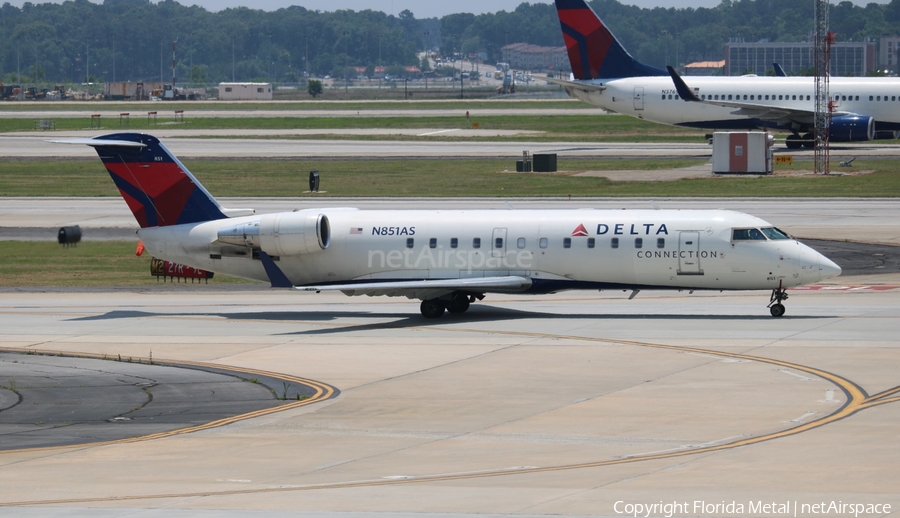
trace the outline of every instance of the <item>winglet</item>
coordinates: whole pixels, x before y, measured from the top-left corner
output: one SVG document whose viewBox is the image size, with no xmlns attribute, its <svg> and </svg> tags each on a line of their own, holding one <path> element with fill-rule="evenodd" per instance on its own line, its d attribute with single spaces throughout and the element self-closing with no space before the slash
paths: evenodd
<svg viewBox="0 0 900 518">
<path fill-rule="evenodd" d="M 686 84 L 683 80 L 671 66 L 667 66 L 668 71 L 673 80 L 676 89 L 679 95 L 683 100 L 691 102 L 702 102 Z"/>
<path fill-rule="evenodd" d="M 293 287 L 293 283 L 289 280 L 282 270 L 277 266 L 272 258 L 265 251 L 259 250 L 259 257 L 264 267 L 266 273 L 269 278 L 272 288 L 289 288 Z"/>
</svg>

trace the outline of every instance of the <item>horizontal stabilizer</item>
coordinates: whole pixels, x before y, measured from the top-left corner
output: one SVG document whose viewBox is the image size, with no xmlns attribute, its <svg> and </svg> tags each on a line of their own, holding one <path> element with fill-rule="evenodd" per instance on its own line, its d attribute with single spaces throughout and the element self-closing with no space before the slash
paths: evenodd
<svg viewBox="0 0 900 518">
<path fill-rule="evenodd" d="M 572 81 L 553 78 L 542 78 L 550 83 L 557 84 L 565 87 L 588 92 L 593 91 L 601 92 L 607 89 L 607 87 L 601 84 L 595 84 L 587 82 Z"/>
<path fill-rule="evenodd" d="M 123 147 L 142 148 L 148 146 L 141 142 L 122 140 L 105 140 L 94 138 L 73 138 L 71 139 L 50 140 L 49 143 L 75 144 L 92 146 L 93 147 L 100 146 Z"/>
</svg>

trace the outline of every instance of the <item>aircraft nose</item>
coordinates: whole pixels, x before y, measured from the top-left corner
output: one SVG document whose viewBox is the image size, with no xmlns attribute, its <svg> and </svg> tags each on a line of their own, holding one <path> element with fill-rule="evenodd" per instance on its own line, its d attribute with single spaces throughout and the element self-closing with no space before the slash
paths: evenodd
<svg viewBox="0 0 900 518">
<path fill-rule="evenodd" d="M 820 254 L 819 266 L 820 280 L 828 279 L 839 276 L 842 272 L 842 269 L 832 261 L 826 257 Z"/>
</svg>

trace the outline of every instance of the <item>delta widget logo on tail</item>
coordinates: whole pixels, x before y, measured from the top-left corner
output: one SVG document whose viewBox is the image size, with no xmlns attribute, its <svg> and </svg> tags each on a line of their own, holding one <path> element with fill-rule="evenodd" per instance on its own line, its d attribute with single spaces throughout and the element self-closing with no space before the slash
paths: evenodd
<svg viewBox="0 0 900 518">
<path fill-rule="evenodd" d="M 589 235 L 587 230 L 586 229 L 583 224 L 579 224 L 579 226 L 572 232 L 572 236 L 587 236 Z"/>
</svg>

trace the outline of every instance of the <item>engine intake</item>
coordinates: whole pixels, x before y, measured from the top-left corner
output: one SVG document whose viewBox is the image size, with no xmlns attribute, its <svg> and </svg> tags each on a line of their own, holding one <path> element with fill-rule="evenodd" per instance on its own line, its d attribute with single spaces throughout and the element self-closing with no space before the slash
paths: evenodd
<svg viewBox="0 0 900 518">
<path fill-rule="evenodd" d="M 289 213 L 265 214 L 257 220 L 221 229 L 217 233 L 218 242 L 234 245 L 260 249 L 273 256 L 293 256 L 327 249 L 330 244 L 331 235 L 330 224 L 326 215 L 313 211 L 300 211 Z"/>
</svg>

